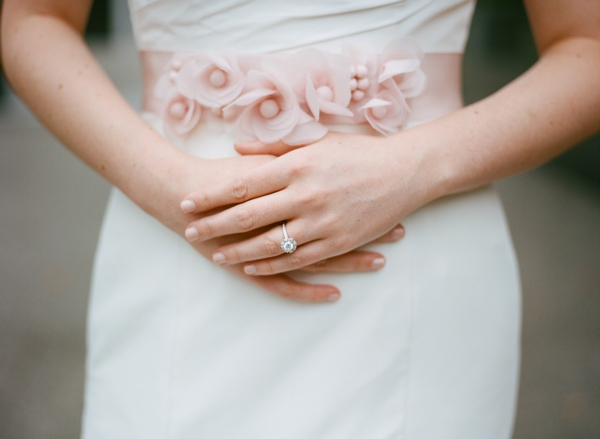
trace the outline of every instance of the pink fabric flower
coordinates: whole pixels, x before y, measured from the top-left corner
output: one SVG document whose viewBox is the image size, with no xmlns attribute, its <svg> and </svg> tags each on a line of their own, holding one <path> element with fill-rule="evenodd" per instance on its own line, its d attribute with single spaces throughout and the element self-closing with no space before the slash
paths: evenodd
<svg viewBox="0 0 600 439">
<path fill-rule="evenodd" d="M 347 108 L 350 101 L 350 92 L 349 75 L 350 69 L 349 60 L 345 57 L 325 52 L 315 49 L 306 49 L 289 57 L 285 64 L 285 68 L 301 103 L 306 105 L 315 120 L 319 121 L 321 113 L 352 117 L 352 112 Z"/>
<path fill-rule="evenodd" d="M 202 115 L 202 109 L 196 101 L 188 98 L 175 91 L 167 98 L 163 113 L 163 118 L 166 134 L 184 135 L 191 131 L 196 126 L 200 120 Z"/>
<path fill-rule="evenodd" d="M 392 134 L 398 131 L 398 128 L 406 123 L 410 110 L 403 95 L 400 91 L 396 83 L 391 79 L 387 79 L 381 85 L 375 96 L 363 105 L 360 109 L 363 112 L 366 119 L 372 127 L 384 135 Z"/>
<path fill-rule="evenodd" d="M 381 56 L 382 65 L 378 80 L 381 83 L 388 79 L 392 78 L 405 98 L 412 98 L 422 93 L 426 85 L 426 78 L 420 67 L 423 55 L 417 44 L 408 38 L 393 41 L 386 46 Z"/>
<path fill-rule="evenodd" d="M 265 143 L 272 143 L 280 140 L 292 132 L 299 120 L 301 111 L 295 94 L 282 72 L 274 63 L 265 58 L 262 64 L 262 71 L 253 70 L 249 71 L 246 80 L 246 92 L 235 100 L 230 106 L 244 107 L 237 120 L 237 125 L 244 133 Z M 229 110 L 226 106 L 225 111 Z"/>
<path fill-rule="evenodd" d="M 194 99 L 203 106 L 209 108 L 220 108 L 229 104 L 238 98 L 244 87 L 245 79 L 244 73 L 239 67 L 235 56 L 220 55 L 209 53 L 201 53 L 183 60 L 183 65 L 174 77 L 174 82 L 179 92 L 189 99 Z"/>
</svg>

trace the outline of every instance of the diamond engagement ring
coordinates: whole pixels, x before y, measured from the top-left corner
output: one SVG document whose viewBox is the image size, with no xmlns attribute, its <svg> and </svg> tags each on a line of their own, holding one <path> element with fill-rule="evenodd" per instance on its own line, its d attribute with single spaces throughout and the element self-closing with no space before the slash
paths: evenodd
<svg viewBox="0 0 600 439">
<path fill-rule="evenodd" d="M 282 226 L 284 237 L 284 239 L 282 240 L 280 245 L 282 250 L 286 253 L 292 253 L 296 250 L 297 246 L 297 245 L 296 241 L 292 238 L 288 236 L 286 228 L 285 223 L 283 223 Z"/>
</svg>

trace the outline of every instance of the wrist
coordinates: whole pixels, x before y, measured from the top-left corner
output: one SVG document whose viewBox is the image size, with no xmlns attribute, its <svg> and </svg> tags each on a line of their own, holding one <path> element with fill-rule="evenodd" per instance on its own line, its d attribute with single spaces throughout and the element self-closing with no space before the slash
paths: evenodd
<svg viewBox="0 0 600 439">
<path fill-rule="evenodd" d="M 406 214 L 434 200 L 452 192 L 454 177 L 453 165 L 444 147 L 445 142 L 439 137 L 437 128 L 431 122 L 383 139 L 385 143 L 391 146 L 395 171 L 394 178 L 399 181 L 402 196 L 408 204 Z M 404 198 L 409 195 L 408 199 Z"/>
<path fill-rule="evenodd" d="M 130 172 L 119 186 L 121 190 L 144 211 L 158 220 L 170 229 L 182 234 L 188 220 L 179 208 L 179 204 L 188 192 L 197 187 L 205 173 L 204 168 L 205 161 L 187 154 L 174 146 L 159 135 L 149 143 L 144 143 L 144 147 L 137 150 L 137 156 L 130 166 Z"/>
</svg>

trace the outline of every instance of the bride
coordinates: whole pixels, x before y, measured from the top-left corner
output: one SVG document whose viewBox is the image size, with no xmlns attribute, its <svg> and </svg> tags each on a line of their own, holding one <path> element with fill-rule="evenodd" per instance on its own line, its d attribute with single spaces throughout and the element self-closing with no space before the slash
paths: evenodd
<svg viewBox="0 0 600 439">
<path fill-rule="evenodd" d="M 600 4 L 586 0 L 525 0 L 541 59 L 526 73 L 490 97 L 462 109 L 459 70 L 473 4 L 471 0 L 226 1 L 176 0 L 129 0 L 144 71 L 144 110 L 141 115 L 129 107 L 92 57 L 81 36 L 92 1 L 5 0 L 3 8 L 2 60 L 10 83 L 37 116 L 73 152 L 114 185 L 98 248 L 89 312 L 84 437 L 267 438 L 508 438 L 511 433 L 518 378 L 520 301 L 516 263 L 500 203 L 489 183 L 544 163 L 600 128 Z"/>
</svg>

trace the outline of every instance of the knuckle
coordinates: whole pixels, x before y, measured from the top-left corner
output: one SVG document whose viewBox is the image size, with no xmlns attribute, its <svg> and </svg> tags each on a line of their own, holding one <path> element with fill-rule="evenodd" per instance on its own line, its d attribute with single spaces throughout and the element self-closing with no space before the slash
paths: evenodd
<svg viewBox="0 0 600 439">
<path fill-rule="evenodd" d="M 316 268 L 321 269 L 325 269 L 328 267 L 330 260 L 328 259 L 324 259 L 320 261 L 319 261 L 314 264 L 313 264 Z"/>
<path fill-rule="evenodd" d="M 292 268 L 299 268 L 304 266 L 305 265 L 305 259 L 301 256 L 292 254 L 289 258 L 289 263 Z"/>
<path fill-rule="evenodd" d="M 296 292 L 294 287 L 290 285 L 285 287 L 281 289 L 280 294 L 283 298 L 290 299 L 295 298 L 296 296 Z"/>
<path fill-rule="evenodd" d="M 237 199 L 242 199 L 246 197 L 248 193 L 249 189 L 248 188 L 248 184 L 247 180 L 241 177 L 236 177 L 232 183 L 231 189 L 233 197 Z"/>
<path fill-rule="evenodd" d="M 348 236 L 341 235 L 334 238 L 332 238 L 332 241 L 333 249 L 338 252 L 342 252 L 345 250 L 347 251 L 351 246 L 351 238 Z"/>
<path fill-rule="evenodd" d="M 296 177 L 302 174 L 309 168 L 310 164 L 305 158 L 296 157 L 294 161 L 289 164 L 289 173 L 294 177 Z"/>
<path fill-rule="evenodd" d="M 356 255 L 355 257 L 351 258 L 350 267 L 353 270 L 360 270 L 369 268 L 371 265 L 371 259 L 366 255 Z"/>
<path fill-rule="evenodd" d="M 265 263 L 260 265 L 260 273 L 267 275 L 270 275 L 275 273 L 275 271 L 273 265 L 269 262 L 265 262 Z"/>
<path fill-rule="evenodd" d="M 275 256 L 279 254 L 281 250 L 280 245 L 279 243 L 270 238 L 266 238 L 263 244 L 264 248 L 266 254 L 270 256 Z"/>
<path fill-rule="evenodd" d="M 198 194 L 196 202 L 198 203 L 198 207 L 202 210 L 206 210 L 211 208 L 212 207 L 212 203 L 210 197 L 205 193 L 202 193 Z"/>
<path fill-rule="evenodd" d="M 204 220 L 196 223 L 196 228 L 198 232 L 201 237 L 212 236 L 213 231 L 213 227 L 208 220 Z"/>
<path fill-rule="evenodd" d="M 248 230 L 253 228 L 255 223 L 254 216 L 250 210 L 246 208 L 238 208 L 235 213 L 235 220 L 237 225 L 244 230 Z"/>
<path fill-rule="evenodd" d="M 236 247 L 238 246 L 233 246 L 225 251 L 226 258 L 229 263 L 234 263 L 242 261 L 244 256 L 241 251 Z"/>
<path fill-rule="evenodd" d="M 297 201 L 296 201 L 300 206 L 307 207 L 311 205 L 315 200 L 314 194 L 309 191 L 305 191 L 307 192 L 302 192 L 297 195 L 296 197 Z"/>
</svg>

